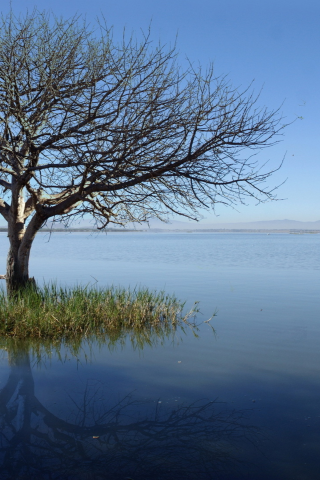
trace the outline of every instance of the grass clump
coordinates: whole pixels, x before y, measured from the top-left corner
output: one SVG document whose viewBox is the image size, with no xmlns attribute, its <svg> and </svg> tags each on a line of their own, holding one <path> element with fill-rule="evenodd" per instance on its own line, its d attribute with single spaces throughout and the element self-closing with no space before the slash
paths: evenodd
<svg viewBox="0 0 320 480">
<path fill-rule="evenodd" d="M 172 295 L 168 295 L 164 292 L 153 292 L 145 288 L 131 290 L 118 287 L 103 288 L 97 289 L 78 286 L 71 288 L 57 287 L 54 283 L 40 288 L 30 288 L 20 291 L 14 296 L 7 296 L 4 290 L 0 291 L 0 335 L 5 336 L 24 338 L 30 337 L 51 338 L 66 338 L 78 335 L 112 335 L 112 331 L 117 336 L 117 332 L 142 331 L 146 328 L 150 331 L 186 324 L 191 325 L 188 320 L 198 312 L 196 306 L 184 316 L 182 312 L 185 304 Z"/>
</svg>

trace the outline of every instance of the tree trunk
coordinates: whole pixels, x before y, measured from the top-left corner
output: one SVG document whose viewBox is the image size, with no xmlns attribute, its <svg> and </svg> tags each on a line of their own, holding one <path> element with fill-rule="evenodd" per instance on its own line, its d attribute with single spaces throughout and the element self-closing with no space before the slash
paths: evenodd
<svg viewBox="0 0 320 480">
<path fill-rule="evenodd" d="M 27 228 L 26 229 L 24 223 L 9 221 L 8 224 L 8 234 L 10 245 L 7 260 L 6 282 L 7 288 L 7 292 L 9 295 L 14 294 L 18 291 L 27 287 L 36 286 L 34 278 L 29 278 L 29 260 L 32 244 L 36 234 L 44 223 L 45 219 L 35 214 Z"/>
<path fill-rule="evenodd" d="M 10 294 L 22 289 L 29 285 L 34 284 L 34 279 L 30 280 L 29 275 L 29 259 L 30 251 L 25 251 L 23 255 L 21 255 L 20 247 L 19 249 L 13 248 L 15 247 L 11 245 L 9 249 L 7 260 L 6 282 L 7 288 L 7 292 Z"/>
</svg>

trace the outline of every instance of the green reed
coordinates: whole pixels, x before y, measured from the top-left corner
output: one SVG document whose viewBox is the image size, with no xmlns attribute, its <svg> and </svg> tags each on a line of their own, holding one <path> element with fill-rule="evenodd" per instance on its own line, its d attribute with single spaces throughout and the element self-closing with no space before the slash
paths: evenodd
<svg viewBox="0 0 320 480">
<path fill-rule="evenodd" d="M 68 338 L 80 335 L 107 335 L 116 339 L 122 335 L 131 331 L 139 332 L 143 338 L 147 330 L 155 332 L 159 329 L 171 328 L 184 325 L 195 326 L 190 320 L 198 312 L 197 303 L 188 313 L 183 314 L 184 302 L 179 301 L 174 295 L 169 295 L 162 291 L 151 291 L 146 288 L 125 289 L 120 287 L 100 288 L 100 289 L 77 286 L 70 288 L 59 287 L 53 283 L 40 288 L 27 288 L 18 292 L 13 296 L 7 296 L 4 290 L 0 291 L 0 335 L 23 338 L 31 337 L 50 338 Z"/>
</svg>

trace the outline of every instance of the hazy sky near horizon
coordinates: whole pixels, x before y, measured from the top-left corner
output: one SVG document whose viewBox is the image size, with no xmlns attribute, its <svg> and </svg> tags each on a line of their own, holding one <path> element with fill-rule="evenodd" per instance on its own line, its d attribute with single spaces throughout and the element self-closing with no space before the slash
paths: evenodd
<svg viewBox="0 0 320 480">
<path fill-rule="evenodd" d="M 287 180 L 278 190 L 278 197 L 285 200 L 257 205 L 239 206 L 238 211 L 217 206 L 218 217 L 205 212 L 206 221 L 219 223 L 279 219 L 288 218 L 303 221 L 320 221 L 320 150 L 319 146 L 320 114 L 320 0 L 192 0 L 137 0 L 133 1 L 125 0 L 47 0 L 43 2 L 31 0 L 11 0 L 14 13 L 30 11 L 35 7 L 52 11 L 54 14 L 69 17 L 77 13 L 86 15 L 89 21 L 94 22 L 96 17 L 103 14 L 108 24 L 114 26 L 115 38 L 122 36 L 124 26 L 128 33 L 135 32 L 139 37 L 141 29 L 146 32 L 151 22 L 151 38 L 156 42 L 173 44 L 178 34 L 177 46 L 180 64 L 185 64 L 187 56 L 192 62 L 205 66 L 213 61 L 217 75 L 227 74 L 232 84 L 238 87 L 245 87 L 253 81 L 253 87 L 256 93 L 263 87 L 259 103 L 271 109 L 280 107 L 286 122 L 296 121 L 285 130 L 281 143 L 260 153 L 260 161 L 270 160 L 270 167 L 278 166 L 285 155 L 284 165 L 270 180 L 269 185 L 276 185 Z M 9 11 L 10 1 L 1 1 L 1 9 L 4 14 Z"/>
</svg>

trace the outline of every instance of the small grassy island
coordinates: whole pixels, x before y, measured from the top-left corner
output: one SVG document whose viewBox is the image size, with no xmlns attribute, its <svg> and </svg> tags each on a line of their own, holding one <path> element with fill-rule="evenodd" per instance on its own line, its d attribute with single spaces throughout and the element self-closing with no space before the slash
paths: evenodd
<svg viewBox="0 0 320 480">
<path fill-rule="evenodd" d="M 152 292 L 146 288 L 132 290 L 119 287 L 102 288 L 98 289 L 79 286 L 71 288 L 58 287 L 53 283 L 40 288 L 31 286 L 15 293 L 9 297 L 4 290 L 0 290 L 0 335 L 8 337 L 27 338 L 70 338 L 79 335 L 118 336 L 131 331 L 147 330 L 151 333 L 184 325 L 195 327 L 195 324 L 189 321 L 198 311 L 196 303 L 188 313 L 183 314 L 184 303 L 180 301 L 173 295 L 169 295 L 164 292 Z"/>
</svg>

